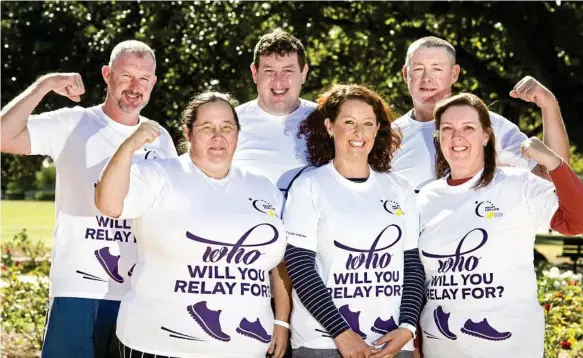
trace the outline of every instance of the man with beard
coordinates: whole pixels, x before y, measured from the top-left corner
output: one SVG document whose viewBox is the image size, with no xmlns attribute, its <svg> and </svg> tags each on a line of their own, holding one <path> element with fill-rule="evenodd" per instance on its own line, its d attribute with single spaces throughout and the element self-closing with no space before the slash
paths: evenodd
<svg viewBox="0 0 583 358">
<path fill-rule="evenodd" d="M 85 90 L 81 77 L 78 73 L 51 73 L 43 76 L 3 108 L 1 115 L 1 152 L 25 155 L 46 155 L 51 157 L 57 169 L 56 196 L 56 217 L 52 256 L 50 304 L 42 357 L 105 357 L 114 328 L 121 299 L 129 289 L 132 270 L 138 259 L 136 240 L 131 231 L 131 221 L 115 220 L 101 215 L 94 207 L 94 187 L 102 169 L 117 148 L 146 119 L 139 114 L 147 104 L 156 81 L 154 51 L 144 43 L 134 40 L 121 42 L 112 51 L 109 64 L 102 67 L 102 75 L 107 87 L 105 103 L 87 108 L 78 106 L 32 115 L 34 110 L 48 93 L 54 92 L 78 103 Z M 177 155 L 173 142 L 167 131 L 162 130 L 160 137 L 137 151 L 132 160 L 136 161 Z"/>
</svg>

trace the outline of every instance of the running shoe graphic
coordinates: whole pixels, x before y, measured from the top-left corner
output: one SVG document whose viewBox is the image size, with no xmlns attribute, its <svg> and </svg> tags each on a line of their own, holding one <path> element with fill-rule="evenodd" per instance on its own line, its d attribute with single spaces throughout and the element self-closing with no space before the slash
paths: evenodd
<svg viewBox="0 0 583 358">
<path fill-rule="evenodd" d="M 480 322 L 476 323 L 469 319 L 465 322 L 463 327 L 461 328 L 461 332 L 475 337 L 487 340 L 496 341 L 506 340 L 512 336 L 511 332 L 499 332 L 495 329 L 491 327 L 486 318 Z"/>
<path fill-rule="evenodd" d="M 348 304 L 347 304 L 340 307 L 339 310 L 341 314 L 345 319 L 350 327 L 354 332 L 358 334 L 364 339 L 366 339 L 367 335 L 361 331 L 360 332 L 359 325 L 359 317 L 361 312 L 360 311 L 356 312 L 352 312 L 349 308 Z"/>
<path fill-rule="evenodd" d="M 238 328 L 236 328 L 237 333 L 257 340 L 263 343 L 269 343 L 272 337 L 266 331 L 261 324 L 258 317 L 255 322 L 251 323 L 245 318 L 243 318 L 240 323 Z"/>
<path fill-rule="evenodd" d="M 207 334 L 216 339 L 221 341 L 226 342 L 230 341 L 231 337 L 222 331 L 219 319 L 219 317 L 222 311 L 221 310 L 213 311 L 207 308 L 207 301 L 201 301 L 193 305 L 187 306 L 187 310 L 191 316 L 200 326 Z"/>
<path fill-rule="evenodd" d="M 120 257 L 110 254 L 109 247 L 104 247 L 93 252 L 98 261 L 104 269 L 109 276 L 115 281 L 119 283 L 123 283 L 124 281 L 123 277 L 119 275 L 118 270 L 118 264 Z"/>
<path fill-rule="evenodd" d="M 376 319 L 372 327 L 371 326 L 371 331 L 380 334 L 384 335 L 398 328 L 397 324 L 395 322 L 394 318 L 391 316 L 389 320 L 384 321 L 380 317 Z"/>
<path fill-rule="evenodd" d="M 434 311 L 433 315 L 435 323 L 439 331 L 447 338 L 451 340 L 456 340 L 457 336 L 449 330 L 448 323 L 449 318 L 451 313 L 445 313 L 440 305 Z"/>
</svg>

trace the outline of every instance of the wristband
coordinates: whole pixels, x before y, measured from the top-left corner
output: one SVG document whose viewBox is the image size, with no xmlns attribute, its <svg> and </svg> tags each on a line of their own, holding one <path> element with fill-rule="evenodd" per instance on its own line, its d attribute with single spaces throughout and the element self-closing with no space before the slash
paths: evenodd
<svg viewBox="0 0 583 358">
<path fill-rule="evenodd" d="M 274 324 L 277 325 L 287 328 L 289 331 L 290 327 L 290 324 L 286 322 L 279 320 L 274 320 Z"/>
<path fill-rule="evenodd" d="M 413 339 L 417 338 L 416 337 L 416 327 L 410 324 L 404 323 L 403 323 L 399 325 L 399 328 L 404 328 L 412 332 L 413 336 Z"/>
</svg>

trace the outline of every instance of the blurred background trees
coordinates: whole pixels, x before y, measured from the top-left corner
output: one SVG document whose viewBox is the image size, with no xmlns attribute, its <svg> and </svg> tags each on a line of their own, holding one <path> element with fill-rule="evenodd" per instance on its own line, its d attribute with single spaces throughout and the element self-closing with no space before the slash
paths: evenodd
<svg viewBox="0 0 583 358">
<path fill-rule="evenodd" d="M 304 98 L 313 99 L 328 85 L 338 82 L 357 82 L 372 85 L 383 94 L 399 115 L 412 106 L 401 73 L 407 47 L 414 39 L 429 35 L 445 38 L 456 47 L 462 72 L 455 91 L 470 91 L 485 99 L 493 111 L 500 113 L 516 123 L 529 135 L 541 135 L 540 116 L 535 106 L 510 98 L 508 93 L 517 81 L 526 75 L 532 75 L 553 91 L 559 101 L 573 148 L 573 153 L 581 153 L 583 146 L 583 48 L 583 3 L 573 2 L 244 2 L 237 1 L 153 2 L 21 2 L 1 1 L 2 106 L 11 100 L 42 74 L 58 71 L 81 72 L 87 92 L 82 99 L 81 106 L 91 106 L 103 102 L 105 87 L 100 71 L 115 44 L 123 40 L 136 38 L 149 44 L 156 51 L 158 83 L 143 114 L 158 121 L 168 128 L 176 140 L 180 139 L 179 114 L 190 97 L 199 92 L 209 89 L 230 92 L 242 103 L 256 97 L 256 92 L 249 69 L 254 45 L 262 34 L 278 27 L 294 33 L 306 46 L 310 71 L 302 93 Z M 35 186 L 36 173 L 41 169 L 43 158 L 2 155 L 2 186 L 25 191 Z M 39 107 L 38 112 L 75 105 L 65 98 L 49 94 Z M 571 163 L 579 173 L 583 173 L 583 160 L 576 154 Z"/>
</svg>

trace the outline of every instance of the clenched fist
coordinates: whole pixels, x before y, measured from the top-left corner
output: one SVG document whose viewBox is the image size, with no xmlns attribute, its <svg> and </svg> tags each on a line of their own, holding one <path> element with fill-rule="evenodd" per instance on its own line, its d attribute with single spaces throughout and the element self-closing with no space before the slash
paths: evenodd
<svg viewBox="0 0 583 358">
<path fill-rule="evenodd" d="M 73 101 L 78 102 L 80 101 L 80 96 L 84 94 L 85 90 L 83 82 L 79 73 L 54 73 L 53 74 L 49 74 L 42 77 L 41 80 L 44 83 L 54 92 L 63 96 L 67 97 Z"/>
<path fill-rule="evenodd" d="M 526 76 L 518 82 L 510 92 L 510 97 L 522 99 L 527 102 L 534 102 L 540 109 L 553 105 L 558 105 L 557 101 L 553 93 L 534 78 L 530 76 Z"/>
<path fill-rule="evenodd" d="M 154 121 L 149 120 L 141 123 L 133 134 L 126 139 L 124 143 L 125 147 L 129 150 L 135 151 L 143 147 L 145 144 L 154 142 L 161 134 L 160 125 Z"/>
<path fill-rule="evenodd" d="M 532 137 L 521 143 L 520 148 L 523 155 L 529 159 L 535 160 L 538 164 L 545 167 L 550 171 L 554 170 L 560 166 L 562 162 L 562 160 L 557 154 L 544 144 L 541 140 L 536 137 Z"/>
</svg>

